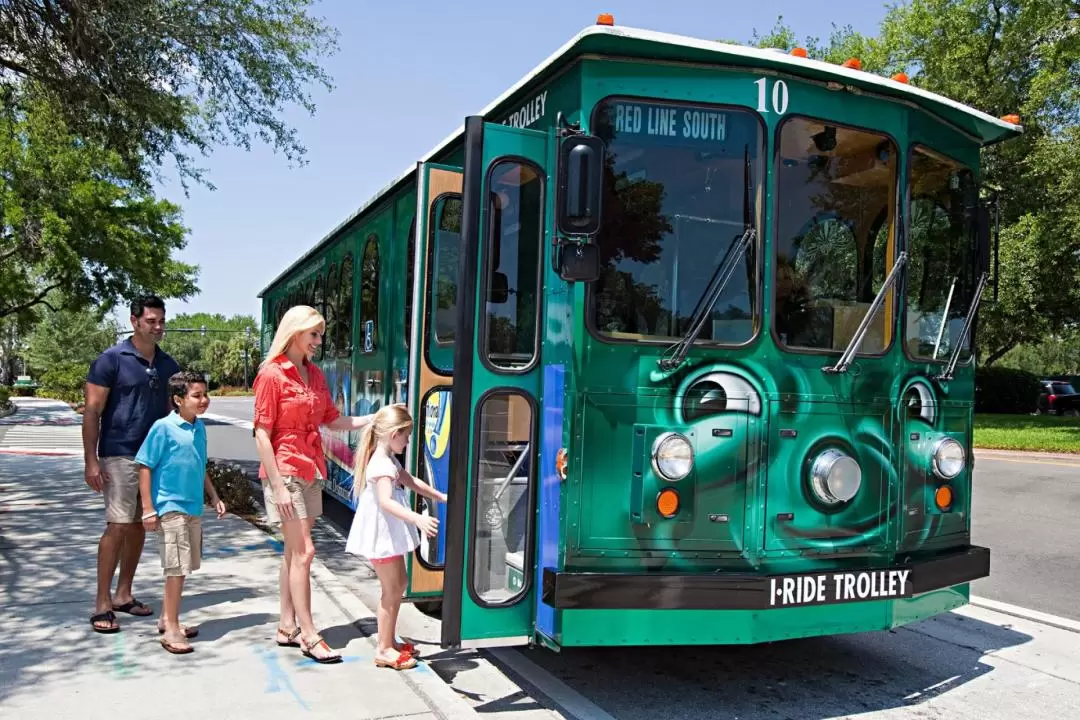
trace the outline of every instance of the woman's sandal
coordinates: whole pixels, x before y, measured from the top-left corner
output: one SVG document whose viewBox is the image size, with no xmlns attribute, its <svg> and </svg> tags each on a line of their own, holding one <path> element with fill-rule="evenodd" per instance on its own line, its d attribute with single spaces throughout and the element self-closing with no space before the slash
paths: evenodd
<svg viewBox="0 0 1080 720">
<path fill-rule="evenodd" d="M 193 647 L 185 641 L 183 644 L 173 643 L 162 637 L 160 641 L 162 647 L 172 654 L 187 654 L 193 652 Z"/>
<path fill-rule="evenodd" d="M 299 640 L 302 653 L 305 656 L 320 664 L 334 664 L 342 661 L 342 656 L 331 649 L 320 635 L 316 635 L 311 641 L 299 634 Z M 317 656 L 310 651 L 317 647 L 324 649 L 329 654 L 322 657 Z"/>
<path fill-rule="evenodd" d="M 404 642 L 399 645 L 395 645 L 394 649 L 400 653 L 408 654 L 415 658 L 420 657 L 420 653 L 416 648 L 412 642 Z"/>
<path fill-rule="evenodd" d="M 198 635 L 199 631 L 197 627 L 190 627 L 181 625 L 185 638 L 190 639 L 195 637 Z M 162 626 L 158 626 L 157 630 L 159 634 L 163 635 L 166 631 Z"/>
<path fill-rule="evenodd" d="M 291 631 L 287 631 L 280 627 L 277 628 L 277 635 L 276 642 L 279 647 L 301 647 L 297 640 L 301 632 L 299 625 Z M 282 641 L 282 637 L 286 637 L 286 641 Z"/>
<path fill-rule="evenodd" d="M 115 614 L 111 610 L 91 616 L 90 620 L 93 630 L 98 633 L 105 634 L 112 634 L 120 631 L 120 627 L 116 620 Z M 99 623 L 108 623 L 108 625 L 103 627 Z"/>
<path fill-rule="evenodd" d="M 377 667 L 383 667 L 398 670 L 404 670 L 414 668 L 417 664 L 417 660 L 409 652 L 400 652 L 398 656 L 395 660 L 391 661 L 382 658 L 376 657 L 374 661 Z"/>
</svg>

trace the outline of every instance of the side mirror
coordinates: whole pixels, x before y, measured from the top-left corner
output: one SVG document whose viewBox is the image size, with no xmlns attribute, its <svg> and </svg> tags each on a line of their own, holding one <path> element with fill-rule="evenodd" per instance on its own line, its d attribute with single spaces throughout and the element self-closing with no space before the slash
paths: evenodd
<svg viewBox="0 0 1080 720">
<path fill-rule="evenodd" d="M 565 138 L 560 143 L 557 173 L 558 181 L 556 198 L 557 206 L 557 227 L 561 234 L 571 236 L 593 236 L 599 231 L 601 219 L 601 204 L 603 192 L 604 144 L 600 138 L 588 135 L 573 135 Z"/>
<path fill-rule="evenodd" d="M 599 247 L 595 244 L 573 243 L 564 243 L 559 254 L 559 275 L 563 280 L 570 281 L 592 282 L 598 279 L 600 271 Z"/>
<path fill-rule="evenodd" d="M 508 276 L 504 273 L 496 271 L 492 273 L 488 302 L 496 304 L 502 304 L 508 302 L 509 293 Z"/>
</svg>

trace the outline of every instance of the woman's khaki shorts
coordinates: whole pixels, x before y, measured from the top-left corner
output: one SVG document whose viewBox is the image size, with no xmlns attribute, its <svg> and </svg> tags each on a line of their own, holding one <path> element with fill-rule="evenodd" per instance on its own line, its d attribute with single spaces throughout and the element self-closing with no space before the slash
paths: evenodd
<svg viewBox="0 0 1080 720">
<path fill-rule="evenodd" d="M 322 514 L 323 508 L 322 491 L 324 484 L 323 479 L 317 479 L 313 482 L 309 483 L 298 477 L 287 476 L 282 479 L 291 496 L 293 509 L 293 515 L 294 519 L 311 518 L 317 518 Z M 271 524 L 281 524 L 281 518 L 274 500 L 274 490 L 269 481 L 264 479 L 262 483 L 267 520 Z"/>
</svg>

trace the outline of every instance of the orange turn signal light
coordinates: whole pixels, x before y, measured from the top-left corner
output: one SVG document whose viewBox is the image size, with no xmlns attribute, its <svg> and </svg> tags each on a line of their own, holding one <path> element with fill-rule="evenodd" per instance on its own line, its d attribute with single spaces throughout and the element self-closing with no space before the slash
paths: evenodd
<svg viewBox="0 0 1080 720">
<path fill-rule="evenodd" d="M 607 13 L 603 13 L 598 15 L 596 22 L 597 25 L 614 26 L 615 23 L 613 14 Z"/>
<path fill-rule="evenodd" d="M 657 496 L 656 504 L 658 513 L 665 518 L 671 518 L 678 512 L 679 506 L 679 495 L 673 488 L 664 488 Z"/>
<path fill-rule="evenodd" d="M 561 448 L 556 452 L 555 463 L 555 469 L 560 480 L 565 480 L 568 473 L 568 453 L 566 448 Z"/>
<path fill-rule="evenodd" d="M 1000 119 L 1006 122 L 1016 125 L 1021 125 L 1021 120 L 1019 114 L 1008 114 L 1001 117 Z"/>
<path fill-rule="evenodd" d="M 952 506 L 953 500 L 953 494 L 951 489 L 947 484 L 936 489 L 934 496 L 935 503 L 939 509 L 944 510 Z"/>
<path fill-rule="evenodd" d="M 808 58 L 807 49 L 800 47 L 796 47 L 791 50 L 790 54 L 797 57 L 804 58 Z"/>
<path fill-rule="evenodd" d="M 907 84 L 909 83 L 909 79 L 908 74 L 901 72 L 894 74 L 891 78 L 892 80 L 900 83 Z"/>
<path fill-rule="evenodd" d="M 846 60 L 842 63 L 843 67 L 857 70 L 861 70 L 861 62 L 858 58 L 854 57 Z"/>
</svg>

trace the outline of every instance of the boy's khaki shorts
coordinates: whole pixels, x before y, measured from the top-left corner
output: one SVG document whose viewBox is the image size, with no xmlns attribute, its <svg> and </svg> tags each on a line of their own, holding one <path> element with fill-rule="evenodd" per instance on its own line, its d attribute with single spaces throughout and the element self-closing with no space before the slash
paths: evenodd
<svg viewBox="0 0 1080 720">
<path fill-rule="evenodd" d="M 100 457 L 99 463 L 104 477 L 103 495 L 105 504 L 106 522 L 116 524 L 128 524 L 141 523 L 141 505 L 139 495 L 138 467 L 133 457 L 121 456 Z"/>
<path fill-rule="evenodd" d="M 161 534 L 160 542 L 161 560 L 164 576 L 187 576 L 201 567 L 201 553 L 202 537 L 201 518 L 177 512 L 168 512 L 160 518 Z"/>
<path fill-rule="evenodd" d="M 298 477 L 287 476 L 282 478 L 285 486 L 289 492 L 292 502 L 294 519 L 317 518 L 322 514 L 323 508 L 322 490 L 325 482 L 318 477 L 314 482 L 310 483 Z M 274 500 L 274 493 L 273 488 L 268 479 L 263 479 L 262 484 L 264 495 L 264 502 L 268 523 L 273 524 L 281 524 L 281 518 Z"/>
</svg>

